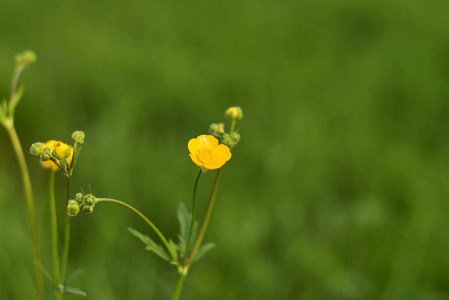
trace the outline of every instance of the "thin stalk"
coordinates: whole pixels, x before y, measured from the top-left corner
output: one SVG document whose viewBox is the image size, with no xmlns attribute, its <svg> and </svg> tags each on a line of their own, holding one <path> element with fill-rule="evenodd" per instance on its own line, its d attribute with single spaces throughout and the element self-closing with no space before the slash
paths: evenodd
<svg viewBox="0 0 449 300">
<path fill-rule="evenodd" d="M 52 244 L 53 263 L 54 273 L 54 278 L 57 283 L 60 284 L 60 266 L 59 259 L 58 240 L 57 217 L 56 213 L 55 196 L 54 191 L 55 171 L 51 170 L 49 182 L 49 198 L 50 202 L 49 204 L 50 208 L 51 222 Z M 57 299 L 60 299 L 60 293 L 58 290 L 57 295 Z"/>
<path fill-rule="evenodd" d="M 108 202 L 118 204 L 127 208 L 133 211 L 147 223 L 159 237 L 165 246 L 174 262 L 179 265 L 179 263 L 173 250 L 164 236 L 159 230 L 148 218 L 135 208 L 128 204 L 124 202 L 115 199 L 107 198 L 97 198 L 97 202 Z"/>
<path fill-rule="evenodd" d="M 64 244 L 63 255 L 62 262 L 61 281 L 64 282 L 67 268 L 69 252 L 70 236 L 70 217 L 67 213 L 66 216 L 66 223 L 65 227 Z M 67 177 L 67 203 L 70 198 L 71 188 L 71 176 Z"/>
<path fill-rule="evenodd" d="M 186 244 L 185 253 L 188 254 L 190 250 L 190 245 L 193 233 L 193 229 L 195 221 L 196 213 L 196 193 L 199 180 L 200 176 L 203 172 L 203 171 L 204 170 L 200 169 L 195 181 L 193 193 L 192 211 L 191 222 L 189 232 L 188 239 Z"/>
<path fill-rule="evenodd" d="M 179 275 L 175 288 L 174 292 L 172 296 L 171 300 L 177 300 L 181 297 L 180 296 L 182 289 L 183 285 L 186 275 L 185 273 L 181 272 Z"/>
<path fill-rule="evenodd" d="M 236 124 L 236 120 L 233 120 L 231 125 L 230 132 L 230 133 L 234 132 L 234 131 Z"/>
<path fill-rule="evenodd" d="M 205 215 L 197 238 L 195 242 L 191 252 L 184 265 L 185 272 L 188 273 L 187 272 L 192 261 L 201 244 L 208 225 L 208 224 L 212 210 L 220 179 L 223 168 L 220 168 L 217 173 L 211 193 Z"/>
<path fill-rule="evenodd" d="M 30 178 L 26 162 L 20 141 L 14 126 L 10 126 L 6 127 L 9 136 L 18 161 L 24 186 L 27 209 L 33 247 L 34 266 L 38 296 L 39 299 L 45 299 L 44 286 L 42 271 L 40 265 L 40 258 L 38 241 L 35 212 L 32 189 Z"/>
<path fill-rule="evenodd" d="M 23 69 L 23 67 L 17 66 L 16 67 L 14 71 L 12 80 L 10 88 L 10 99 L 12 99 L 16 91 L 17 86 L 18 82 L 18 80 Z"/>
</svg>

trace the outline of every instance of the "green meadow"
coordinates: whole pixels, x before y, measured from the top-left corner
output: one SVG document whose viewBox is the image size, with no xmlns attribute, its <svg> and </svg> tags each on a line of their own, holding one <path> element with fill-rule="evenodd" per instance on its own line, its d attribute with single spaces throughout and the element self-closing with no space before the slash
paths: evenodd
<svg viewBox="0 0 449 300">
<path fill-rule="evenodd" d="M 273 299 L 324 300 L 436 300 L 449 299 L 449 12 L 448 1 L 302 0 L 155 1 L 46 1 L 4 0 L 0 5 L 0 99 L 8 97 L 15 54 L 28 49 L 35 51 L 38 61 L 24 70 L 19 82 L 25 86 L 24 96 L 16 110 L 15 124 L 28 163 L 35 199 L 39 244 L 43 266 L 52 271 L 51 238 L 48 201 L 49 173 L 28 150 L 32 143 L 54 139 L 71 143 L 71 132 L 82 129 L 87 135 L 73 175 L 72 194 L 91 188 L 94 196 L 120 199 L 141 210 L 168 237 L 176 240 L 179 228 L 176 210 L 181 201 L 190 209 L 198 167 L 189 159 L 188 140 L 208 132 L 209 124 L 224 121 L 224 111 L 231 106 L 241 106 L 244 116 L 238 125 L 241 138 L 224 169 L 205 240 L 218 246 L 192 267 L 185 282 L 181 300 L 269 300 Z M 119 206 L 98 204 L 92 214 L 81 213 L 72 220 L 68 273 L 81 268 L 85 272 L 72 283 L 94 300 L 135 299 L 170 299 L 177 279 L 177 270 L 145 249 L 143 243 L 127 231 L 129 226 L 158 240 L 142 220 Z M 0 127 L 0 299 L 36 299 L 36 293 L 29 227 L 20 172 L 6 131 Z M 197 196 L 197 218 L 202 219 L 216 171 L 207 171 L 200 179 Z M 60 171 L 56 176 L 56 203 L 59 221 L 62 225 L 66 212 L 65 179 Z M 50 283 L 45 281 L 47 299 L 55 299 Z M 66 300 L 82 298 L 67 294 Z M 60 226 L 60 243 L 64 232 Z"/>
</svg>

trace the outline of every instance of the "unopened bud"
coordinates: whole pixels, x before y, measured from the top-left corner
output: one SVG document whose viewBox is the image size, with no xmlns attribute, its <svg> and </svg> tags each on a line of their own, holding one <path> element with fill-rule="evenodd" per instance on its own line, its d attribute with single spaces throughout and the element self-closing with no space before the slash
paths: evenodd
<svg viewBox="0 0 449 300">
<path fill-rule="evenodd" d="M 234 145 L 235 147 L 235 142 L 228 133 L 224 134 L 222 139 L 222 143 L 230 148 L 231 149 Z"/>
<path fill-rule="evenodd" d="M 225 113 L 226 118 L 230 119 L 231 120 L 238 120 L 242 119 L 243 115 L 242 109 L 239 107 L 231 107 L 227 109 Z"/>
<path fill-rule="evenodd" d="M 235 146 L 238 142 L 240 139 L 240 134 L 236 133 L 238 132 L 233 132 L 230 134 L 230 138 L 233 140 L 234 144 L 233 146 Z"/>
<path fill-rule="evenodd" d="M 69 200 L 68 202 L 67 209 L 69 216 L 76 216 L 79 212 L 80 208 L 78 202 L 74 200 Z"/>
<path fill-rule="evenodd" d="M 214 123 L 210 125 L 209 132 L 213 135 L 219 136 L 223 134 L 224 134 L 224 124 L 222 123 Z"/>
<path fill-rule="evenodd" d="M 81 193 L 77 193 L 75 197 L 75 199 L 78 204 L 82 204 L 84 202 L 83 198 L 83 194 Z"/>
<path fill-rule="evenodd" d="M 76 143 L 81 144 L 85 143 L 84 142 L 85 137 L 85 133 L 82 131 L 74 131 L 72 135 L 72 139 L 74 139 Z"/>
<path fill-rule="evenodd" d="M 84 205 L 83 207 L 83 211 L 86 213 L 90 213 L 93 212 L 94 206 L 92 206 Z"/>
<path fill-rule="evenodd" d="M 30 149 L 30 153 L 33 155 L 37 156 L 41 154 L 43 149 L 44 149 L 44 145 L 41 143 L 40 142 L 32 144 L 31 148 Z"/>
<path fill-rule="evenodd" d="M 25 51 L 16 55 L 15 58 L 16 63 L 22 68 L 24 68 L 31 63 L 34 63 L 36 60 L 36 54 L 32 51 L 28 51 L 30 50 L 26 51 Z"/>
<path fill-rule="evenodd" d="M 94 206 L 96 202 L 96 197 L 91 194 L 87 194 L 83 197 L 84 203 L 87 206 Z"/>
<path fill-rule="evenodd" d="M 43 149 L 41 154 L 40 155 L 40 160 L 44 162 L 44 161 L 48 161 L 51 160 L 51 149 L 48 147 L 47 147 Z"/>
</svg>

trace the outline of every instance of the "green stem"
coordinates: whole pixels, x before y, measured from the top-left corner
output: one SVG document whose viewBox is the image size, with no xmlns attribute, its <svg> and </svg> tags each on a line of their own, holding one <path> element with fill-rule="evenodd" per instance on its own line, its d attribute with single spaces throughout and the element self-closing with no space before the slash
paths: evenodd
<svg viewBox="0 0 449 300">
<path fill-rule="evenodd" d="M 49 193 L 51 222 L 52 242 L 53 261 L 54 273 L 54 278 L 57 283 L 60 284 L 60 266 L 59 261 L 58 238 L 57 219 L 56 210 L 54 190 L 55 170 L 51 170 L 49 182 Z M 60 299 L 60 294 L 61 293 L 57 292 L 57 298 Z"/>
<path fill-rule="evenodd" d="M 62 284 L 64 282 L 67 268 L 68 258 L 69 253 L 70 235 L 70 217 L 67 213 L 66 220 L 65 229 L 64 240 L 64 244 L 62 262 L 61 280 Z"/>
<path fill-rule="evenodd" d="M 186 275 L 185 273 L 181 272 L 179 275 L 175 288 L 174 292 L 172 296 L 171 300 L 178 300 L 180 296 L 182 289 L 183 285 Z"/>
<path fill-rule="evenodd" d="M 216 194 L 221 175 L 223 168 L 220 168 L 217 173 L 211 193 L 206 211 L 205 217 L 204 218 L 197 238 L 195 242 L 191 252 L 184 265 L 185 272 L 187 273 L 188 270 L 192 261 L 202 242 L 205 232 L 207 228 L 210 217 L 215 199 Z"/>
<path fill-rule="evenodd" d="M 18 80 L 23 69 L 23 67 L 17 66 L 16 67 L 14 71 L 10 88 L 10 99 L 12 99 L 15 93 L 17 88 Z M 12 115 L 11 117 L 13 117 Z"/>
<path fill-rule="evenodd" d="M 191 222 L 189 232 L 188 239 L 186 244 L 185 253 L 188 254 L 190 250 L 190 245 L 192 237 L 196 214 L 196 193 L 199 180 L 200 176 L 203 172 L 203 171 L 204 170 L 200 169 L 195 181 L 193 193 L 192 212 L 191 218 Z"/>
<path fill-rule="evenodd" d="M 231 133 L 233 133 L 236 125 L 236 120 L 233 120 L 231 125 L 230 132 Z"/>
<path fill-rule="evenodd" d="M 159 230 L 148 218 L 135 208 L 128 204 L 124 202 L 115 199 L 107 198 L 97 198 L 97 202 L 108 202 L 118 204 L 127 208 L 133 211 L 134 212 L 140 217 L 151 227 L 161 240 L 165 246 L 174 262 L 178 265 L 179 265 L 179 263 L 173 250 L 164 236 Z"/>
<path fill-rule="evenodd" d="M 38 242 L 35 213 L 32 189 L 31 184 L 30 178 L 26 162 L 22 148 L 21 144 L 16 131 L 12 124 L 6 128 L 15 152 L 19 165 L 21 172 L 24 187 L 29 223 L 31 231 L 31 235 L 33 247 L 34 266 L 37 286 L 38 294 L 39 299 L 45 299 L 44 286 L 43 280 L 42 271 L 40 267 L 40 258 Z"/>
<path fill-rule="evenodd" d="M 65 227 L 64 244 L 62 263 L 61 280 L 62 278 L 61 282 L 64 282 L 67 268 L 69 252 L 70 236 L 70 217 L 67 213 L 66 216 L 66 223 Z M 71 176 L 67 177 L 67 203 L 70 198 L 71 190 Z"/>
</svg>

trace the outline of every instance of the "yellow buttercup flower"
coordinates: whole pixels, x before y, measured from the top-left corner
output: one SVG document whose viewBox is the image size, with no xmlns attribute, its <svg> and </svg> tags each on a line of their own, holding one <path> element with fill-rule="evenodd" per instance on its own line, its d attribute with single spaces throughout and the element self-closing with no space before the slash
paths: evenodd
<svg viewBox="0 0 449 300">
<path fill-rule="evenodd" d="M 201 135 L 196 138 L 191 139 L 188 143 L 189 155 L 193 162 L 204 170 L 212 170 L 221 168 L 231 157 L 231 153 L 229 148 L 225 145 L 221 144 L 219 145 L 217 140 L 214 136 L 210 135 Z"/>
<path fill-rule="evenodd" d="M 66 157 L 67 162 L 70 166 L 72 160 L 73 152 L 73 148 L 61 142 L 54 140 L 50 140 L 44 143 L 44 148 L 48 147 L 52 149 L 52 153 L 53 153 L 53 149 L 55 149 L 56 153 L 63 155 L 67 154 L 65 149 L 69 149 L 70 153 L 68 157 Z M 46 168 L 48 168 L 54 170 L 59 170 L 59 167 L 54 163 L 50 160 L 51 161 L 41 161 L 41 164 Z"/>
</svg>

